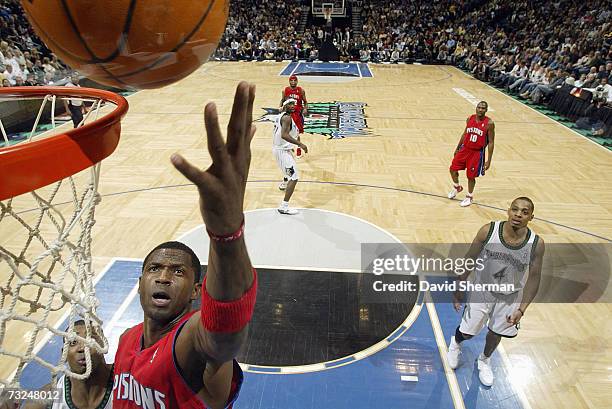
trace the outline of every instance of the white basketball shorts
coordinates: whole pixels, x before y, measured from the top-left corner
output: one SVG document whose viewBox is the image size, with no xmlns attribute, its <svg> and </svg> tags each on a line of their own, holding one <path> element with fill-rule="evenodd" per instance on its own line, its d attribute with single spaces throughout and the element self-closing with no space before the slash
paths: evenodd
<svg viewBox="0 0 612 409">
<path fill-rule="evenodd" d="M 289 180 L 299 180 L 297 165 L 292 153 L 290 150 L 278 149 L 273 148 L 272 150 L 275 158 L 280 169 L 285 177 Z"/>
<path fill-rule="evenodd" d="M 501 336 L 510 338 L 515 337 L 518 333 L 519 325 L 514 325 L 507 322 L 507 318 L 520 307 L 521 301 L 521 292 L 507 295 L 496 294 L 492 297 L 490 302 L 467 302 L 465 306 L 459 328 L 460 332 L 469 335 L 476 335 L 488 324 L 489 330 Z"/>
</svg>

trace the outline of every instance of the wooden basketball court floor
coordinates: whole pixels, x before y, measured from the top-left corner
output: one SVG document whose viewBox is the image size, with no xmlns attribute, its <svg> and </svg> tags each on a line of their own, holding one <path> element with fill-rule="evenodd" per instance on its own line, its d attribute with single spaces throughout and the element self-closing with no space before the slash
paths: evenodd
<svg viewBox="0 0 612 409">
<path fill-rule="evenodd" d="M 291 203 L 296 207 L 329 210 L 355 216 L 376 225 L 406 243 L 469 243 L 482 224 L 506 218 L 504 211 L 514 197 L 528 196 L 534 200 L 536 218 L 530 226 L 549 243 L 610 243 L 612 238 L 612 194 L 608 186 L 612 168 L 612 153 L 454 68 L 442 66 L 370 65 L 374 77 L 345 82 L 300 80 L 310 102 L 363 102 L 370 135 L 334 139 L 306 134 L 303 138 L 311 153 L 298 163 L 301 178 Z M 205 167 L 210 161 L 205 146 L 202 112 L 205 102 L 216 101 L 222 122 L 228 120 L 235 86 L 241 78 L 258 84 L 254 116 L 266 114 L 262 108 L 276 108 L 288 77 L 278 75 L 287 63 L 228 63 L 210 62 L 183 81 L 160 90 L 139 92 L 129 96 L 130 110 L 123 122 L 122 140 L 116 152 L 102 164 L 101 191 L 103 199 L 97 210 L 92 251 L 96 271 L 102 271 L 115 256 L 142 259 L 157 243 L 179 237 L 201 223 L 196 192 L 170 165 L 169 156 L 176 151 Z M 612 303 L 580 304 L 534 304 L 527 310 L 518 338 L 502 341 L 509 379 L 497 379 L 493 388 L 462 389 L 450 406 L 432 403 L 427 407 L 504 407 L 503 396 L 495 394 L 495 389 L 511 383 L 523 396 L 522 407 L 553 409 L 608 408 L 612 399 Z M 467 116 L 475 111 L 474 100 L 487 100 L 496 124 L 496 141 L 492 167 L 477 183 L 474 205 L 466 209 L 445 198 L 450 186 L 448 167 Z M 277 186 L 280 175 L 270 151 L 272 123 L 260 122 L 253 143 L 253 158 L 245 202 L 246 210 L 276 207 L 282 198 Z M 2 377 L 14 370 L 9 363 L 1 365 Z M 23 334 L 13 327 L 10 334 L 18 343 Z M 276 408 L 263 402 L 257 407 L 239 403 L 238 407 Z M 4 242 L 10 243 L 12 233 L 0 230 Z M 440 371 L 447 379 L 455 376 L 442 365 Z M 482 399 L 469 399 L 468 393 L 477 393 Z M 397 407 L 410 406 L 410 401 L 399 401 Z M 295 407 L 319 407 L 306 405 L 296 401 Z M 442 361 L 445 346 L 438 344 Z"/>
</svg>

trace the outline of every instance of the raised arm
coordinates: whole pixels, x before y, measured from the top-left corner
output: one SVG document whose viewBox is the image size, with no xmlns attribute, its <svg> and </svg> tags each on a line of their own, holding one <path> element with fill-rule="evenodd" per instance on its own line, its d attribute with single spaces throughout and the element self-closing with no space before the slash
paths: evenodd
<svg viewBox="0 0 612 409">
<path fill-rule="evenodd" d="M 208 147 L 213 163 L 205 171 L 191 164 L 177 153 L 171 159 L 174 166 L 198 188 L 201 215 L 211 238 L 207 273 L 202 290 L 202 310 L 193 315 L 177 337 L 175 351 L 180 369 L 187 382 L 199 395 L 210 408 L 225 407 L 230 390 L 233 370 L 232 362 L 247 336 L 247 325 L 254 307 L 256 288 L 256 276 L 250 262 L 242 232 L 244 225 L 243 202 L 251 157 L 250 144 L 255 132 L 252 117 L 255 86 L 242 81 L 237 88 L 227 132 L 227 142 L 223 139 L 214 102 L 207 104 L 204 115 Z"/>
</svg>

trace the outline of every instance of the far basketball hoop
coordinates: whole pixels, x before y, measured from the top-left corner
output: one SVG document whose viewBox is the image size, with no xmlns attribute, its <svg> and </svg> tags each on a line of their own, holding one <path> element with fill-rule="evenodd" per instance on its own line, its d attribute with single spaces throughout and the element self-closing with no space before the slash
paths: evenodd
<svg viewBox="0 0 612 409">
<path fill-rule="evenodd" d="M 323 15 L 328 25 L 330 25 L 332 20 L 333 7 L 333 3 L 323 3 L 322 8 Z"/>
</svg>

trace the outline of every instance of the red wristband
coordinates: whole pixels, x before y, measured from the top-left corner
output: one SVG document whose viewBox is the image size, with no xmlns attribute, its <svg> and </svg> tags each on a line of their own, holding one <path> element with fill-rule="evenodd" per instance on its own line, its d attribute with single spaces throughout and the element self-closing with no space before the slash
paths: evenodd
<svg viewBox="0 0 612 409">
<path fill-rule="evenodd" d="M 218 242 L 225 243 L 231 242 L 236 240 L 243 236 L 245 223 L 244 218 L 239 228 L 233 233 L 226 235 L 217 235 L 213 233 L 207 228 L 205 228 L 211 240 Z"/>
<path fill-rule="evenodd" d="M 244 293 L 240 299 L 228 302 L 224 302 L 213 299 L 206 290 L 206 277 L 204 278 L 202 286 L 201 321 L 204 327 L 207 331 L 219 333 L 233 333 L 242 330 L 251 320 L 256 300 L 257 288 L 257 272 L 253 267 L 253 282 L 250 288 Z"/>
</svg>

